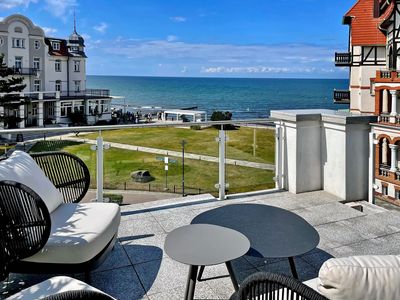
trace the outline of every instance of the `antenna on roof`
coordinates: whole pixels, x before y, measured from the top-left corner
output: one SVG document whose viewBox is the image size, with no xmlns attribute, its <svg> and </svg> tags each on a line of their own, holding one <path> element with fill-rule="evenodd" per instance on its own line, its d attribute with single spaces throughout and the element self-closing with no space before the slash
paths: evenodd
<svg viewBox="0 0 400 300">
<path fill-rule="evenodd" d="M 76 17 L 75 8 L 74 11 L 74 31 L 76 34 Z"/>
</svg>

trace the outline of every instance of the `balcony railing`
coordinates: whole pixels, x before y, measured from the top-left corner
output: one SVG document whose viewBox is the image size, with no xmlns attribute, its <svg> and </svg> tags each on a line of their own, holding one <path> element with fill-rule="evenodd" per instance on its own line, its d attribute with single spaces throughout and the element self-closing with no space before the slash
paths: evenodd
<svg viewBox="0 0 400 300">
<path fill-rule="evenodd" d="M 11 67 L 10 70 L 12 70 L 13 75 L 31 75 L 36 76 L 38 71 L 36 68 L 23 68 Z"/>
<path fill-rule="evenodd" d="M 389 177 L 390 175 L 390 166 L 382 164 L 380 164 L 379 171 L 379 175 L 385 177 Z"/>
<path fill-rule="evenodd" d="M 334 90 L 334 94 L 333 96 L 335 105 L 336 104 L 349 104 L 350 102 L 350 91 L 348 90 Z"/>
<path fill-rule="evenodd" d="M 83 98 L 87 99 L 96 98 L 109 98 L 110 96 L 110 90 L 104 89 L 85 89 L 87 90 L 77 91 L 61 91 L 60 94 L 61 99 L 74 99 Z"/>
<path fill-rule="evenodd" d="M 338 66 L 350 66 L 352 62 L 352 54 L 349 52 L 345 53 L 335 53 L 335 65 Z"/>
<path fill-rule="evenodd" d="M 375 83 L 384 82 L 400 82 L 400 71 L 384 70 L 377 70 L 376 73 Z"/>
</svg>

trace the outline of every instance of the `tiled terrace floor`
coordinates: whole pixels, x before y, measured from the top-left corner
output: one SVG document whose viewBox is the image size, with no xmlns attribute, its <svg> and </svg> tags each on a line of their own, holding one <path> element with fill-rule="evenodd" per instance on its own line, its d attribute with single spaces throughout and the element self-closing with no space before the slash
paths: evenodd
<svg viewBox="0 0 400 300">
<path fill-rule="evenodd" d="M 398 254 L 400 247 L 400 213 L 373 206 L 363 202 L 364 212 L 360 212 L 346 205 L 339 203 L 337 198 L 324 192 L 316 192 L 294 195 L 287 192 L 277 192 L 262 195 L 241 197 L 224 201 L 216 201 L 211 195 L 204 195 L 182 199 L 166 200 L 126 206 L 122 207 L 122 220 L 119 232 L 119 240 L 115 248 L 104 264 L 91 274 L 91 284 L 119 299 L 182 299 L 188 271 L 188 267 L 170 259 L 162 249 L 167 233 L 176 228 L 190 223 L 193 218 L 200 213 L 215 207 L 229 204 L 246 202 L 267 204 L 290 210 L 302 216 L 318 230 L 321 240 L 318 248 L 294 260 L 301 280 L 306 280 L 317 276 L 321 264 L 330 257 L 370 254 Z M 291 275 L 288 260 L 256 259 L 247 255 L 233 262 L 234 270 L 240 282 L 248 275 L 259 270 L 265 270 Z M 208 299 L 227 299 L 234 291 L 229 278 L 221 278 L 197 283 L 195 298 Z M 1 286 L 3 295 L 13 293 L 24 286 L 39 282 L 50 276 L 10 274 L 8 286 Z M 205 268 L 204 277 L 224 275 L 228 272 L 224 265 Z M 82 274 L 74 276 L 82 280 Z"/>
</svg>

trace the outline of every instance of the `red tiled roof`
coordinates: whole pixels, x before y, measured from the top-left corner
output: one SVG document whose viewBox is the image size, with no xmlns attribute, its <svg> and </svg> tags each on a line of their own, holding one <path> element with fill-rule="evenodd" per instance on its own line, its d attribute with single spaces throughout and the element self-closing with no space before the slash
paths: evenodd
<svg viewBox="0 0 400 300">
<path fill-rule="evenodd" d="M 386 37 L 384 33 L 379 29 L 379 25 L 386 19 L 390 16 L 393 10 L 394 6 L 394 1 L 388 6 L 383 14 L 379 18 L 374 18 L 374 4 L 375 0 L 358 0 L 354 6 L 346 13 L 345 17 L 351 17 L 351 39 L 352 45 L 358 45 L 356 46 L 367 45 L 386 45 Z"/>
</svg>

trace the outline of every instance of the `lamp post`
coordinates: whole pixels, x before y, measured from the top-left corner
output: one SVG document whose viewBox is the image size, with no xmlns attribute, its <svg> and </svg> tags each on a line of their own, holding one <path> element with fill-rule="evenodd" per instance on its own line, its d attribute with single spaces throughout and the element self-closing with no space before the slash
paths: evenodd
<svg viewBox="0 0 400 300">
<path fill-rule="evenodd" d="M 182 151 L 182 197 L 185 197 L 184 187 L 185 189 L 184 180 L 184 159 L 185 145 L 188 143 L 184 140 L 181 141 Z"/>
</svg>

